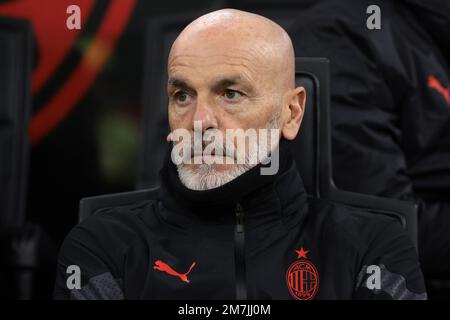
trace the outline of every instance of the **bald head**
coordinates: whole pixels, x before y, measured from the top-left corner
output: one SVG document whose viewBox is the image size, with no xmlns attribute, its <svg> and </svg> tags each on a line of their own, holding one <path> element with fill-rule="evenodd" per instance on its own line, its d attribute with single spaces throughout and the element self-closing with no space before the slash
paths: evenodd
<svg viewBox="0 0 450 320">
<path fill-rule="evenodd" d="M 243 59 L 247 59 L 254 71 L 263 72 L 270 77 L 273 85 L 282 85 L 283 89 L 295 87 L 295 57 L 291 39 L 284 29 L 274 22 L 262 16 L 251 13 L 233 9 L 222 9 L 202 16 L 192 22 L 183 30 L 174 43 L 169 54 L 169 65 L 181 55 L 196 55 L 203 56 L 206 60 L 212 56 L 232 54 L 241 55 Z"/>
</svg>

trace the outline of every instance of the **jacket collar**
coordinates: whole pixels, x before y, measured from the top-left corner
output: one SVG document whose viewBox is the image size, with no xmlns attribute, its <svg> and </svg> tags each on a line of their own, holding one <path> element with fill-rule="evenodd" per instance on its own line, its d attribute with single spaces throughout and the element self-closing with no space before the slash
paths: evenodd
<svg viewBox="0 0 450 320">
<path fill-rule="evenodd" d="M 177 169 L 170 159 L 170 150 L 167 154 L 164 167 L 160 172 L 161 187 L 159 196 L 164 219 L 183 227 L 194 224 L 211 225 L 229 225 L 235 223 L 235 208 L 239 202 L 245 214 L 244 222 L 246 230 L 266 228 L 282 223 L 290 225 L 299 223 L 308 210 L 307 195 L 301 178 L 298 172 L 295 162 L 291 156 L 289 142 L 283 139 L 280 145 L 280 166 L 277 174 L 270 176 L 260 175 L 261 163 L 228 183 L 218 188 L 204 191 L 197 191 L 186 188 L 180 180 L 178 174 Z"/>
</svg>

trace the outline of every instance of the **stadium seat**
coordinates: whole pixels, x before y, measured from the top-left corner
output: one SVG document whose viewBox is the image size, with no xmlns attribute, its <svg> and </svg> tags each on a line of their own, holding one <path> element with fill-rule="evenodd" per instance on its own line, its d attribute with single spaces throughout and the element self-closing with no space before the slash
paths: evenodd
<svg viewBox="0 0 450 320">
<path fill-rule="evenodd" d="M 29 299 L 37 297 L 42 298 L 49 297 L 48 293 L 54 276 L 52 271 L 55 267 L 56 249 L 43 229 L 39 225 L 27 222 L 25 215 L 28 163 L 28 127 L 31 108 L 31 77 L 33 48 L 31 24 L 27 21 L 3 17 L 0 17 L 0 285 L 1 289 L 0 298 L 17 299 Z"/>
<path fill-rule="evenodd" d="M 0 226 L 2 230 L 22 225 L 25 218 L 25 195 L 27 179 L 28 155 L 28 121 L 30 112 L 31 86 L 31 55 L 32 51 L 31 30 L 31 25 L 25 21 L 1 17 L 0 22 L 0 191 Z"/>
</svg>

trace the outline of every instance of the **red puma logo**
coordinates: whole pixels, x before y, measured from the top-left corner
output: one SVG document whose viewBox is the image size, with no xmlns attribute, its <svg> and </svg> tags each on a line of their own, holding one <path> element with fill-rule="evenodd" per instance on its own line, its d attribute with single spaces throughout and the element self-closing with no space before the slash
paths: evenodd
<svg viewBox="0 0 450 320">
<path fill-rule="evenodd" d="M 154 269 L 165 272 L 171 275 L 177 276 L 178 277 L 183 281 L 188 283 L 190 282 L 187 277 L 187 275 L 191 272 L 193 268 L 196 264 L 196 262 L 194 261 L 187 272 L 183 274 L 178 273 L 165 263 L 159 260 L 155 262 L 155 266 L 153 266 Z"/>
<path fill-rule="evenodd" d="M 450 87 L 445 88 L 433 75 L 430 75 L 428 78 L 428 86 L 436 90 L 443 95 L 448 104 L 450 105 Z"/>
</svg>

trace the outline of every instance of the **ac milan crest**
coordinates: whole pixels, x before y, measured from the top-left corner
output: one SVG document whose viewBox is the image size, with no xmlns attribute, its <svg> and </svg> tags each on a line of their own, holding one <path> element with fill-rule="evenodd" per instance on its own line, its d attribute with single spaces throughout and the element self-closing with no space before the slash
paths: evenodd
<svg viewBox="0 0 450 320">
<path fill-rule="evenodd" d="M 291 294 L 295 299 L 300 300 L 310 300 L 314 298 L 317 293 L 319 286 L 319 275 L 317 270 L 313 263 L 307 260 L 307 255 L 309 251 L 302 248 L 296 251 L 298 255 L 298 260 L 292 263 L 289 267 L 286 273 L 286 279 L 287 285 Z"/>
</svg>

